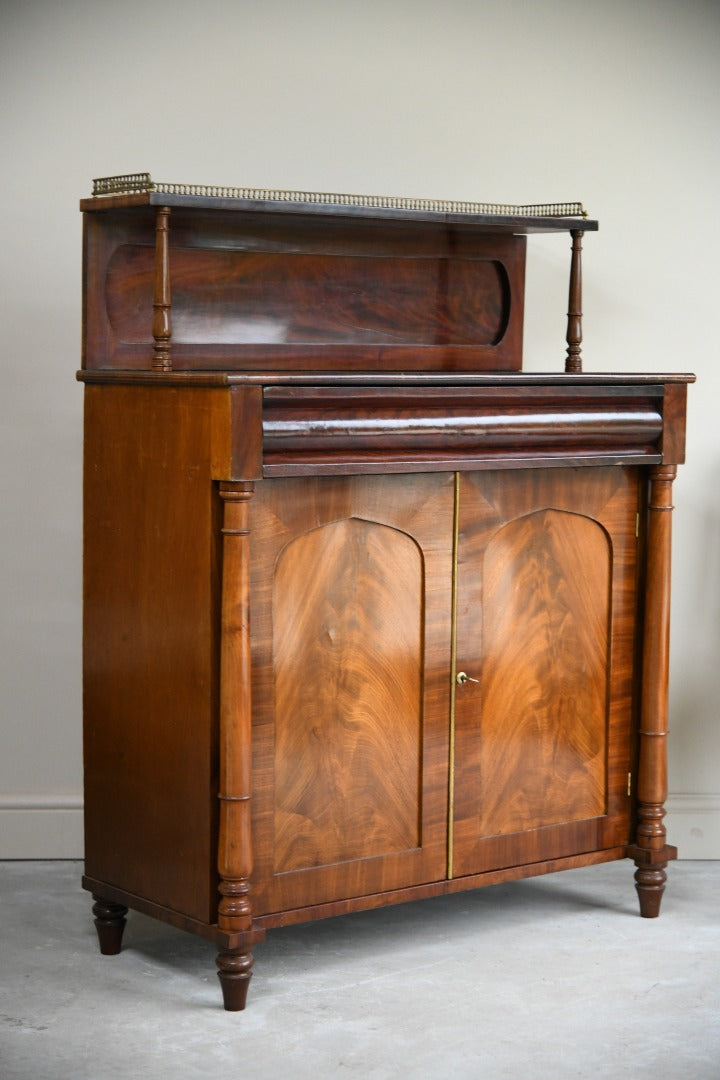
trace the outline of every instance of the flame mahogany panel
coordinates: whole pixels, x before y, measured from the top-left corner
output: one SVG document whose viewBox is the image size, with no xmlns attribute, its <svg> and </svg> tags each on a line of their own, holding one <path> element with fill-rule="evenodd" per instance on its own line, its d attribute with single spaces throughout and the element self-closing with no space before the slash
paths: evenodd
<svg viewBox="0 0 720 1080">
<path fill-rule="evenodd" d="M 482 623 L 482 756 L 479 775 L 480 836 L 505 835 L 605 814 L 605 777 L 607 674 L 609 657 L 608 609 L 611 551 L 607 536 L 599 523 L 575 513 L 549 509 L 532 512 L 502 526 L 492 537 L 485 552 L 481 571 L 484 588 Z"/>
<path fill-rule="evenodd" d="M 325 344 L 358 345 L 496 345 L 506 332 L 509 315 L 509 290 L 507 272 L 498 260 L 342 256 L 338 255 L 201 250 L 176 247 L 172 252 L 172 285 L 173 345 L 302 345 Z M 123 345 L 147 344 L 152 340 L 146 298 L 151 295 L 154 272 L 154 251 L 150 247 L 127 244 L 115 250 L 108 267 L 106 291 L 107 313 L 112 331 Z"/>
<path fill-rule="evenodd" d="M 292 540 L 278 557 L 273 600 L 276 738 L 275 751 L 275 865 L 282 872 L 364 858 L 418 847 L 422 719 L 423 554 L 406 533 L 373 522 L 352 518 L 326 524 Z"/>
<path fill-rule="evenodd" d="M 457 666 L 479 680 L 457 689 L 454 830 L 454 874 L 460 876 L 523 863 L 563 857 L 628 842 L 631 818 L 626 776 L 630 767 L 637 545 L 635 530 L 640 495 L 636 470 L 618 467 L 605 469 L 468 474 L 461 477 L 458 588 Z"/>
<path fill-rule="evenodd" d="M 451 610 L 453 478 L 438 476 L 270 480 L 258 486 L 253 507 L 252 629 L 253 635 L 254 785 L 253 796 L 255 867 L 252 896 L 253 912 L 263 914 L 431 881 L 445 876 L 446 851 L 449 688 L 448 661 Z"/>
</svg>

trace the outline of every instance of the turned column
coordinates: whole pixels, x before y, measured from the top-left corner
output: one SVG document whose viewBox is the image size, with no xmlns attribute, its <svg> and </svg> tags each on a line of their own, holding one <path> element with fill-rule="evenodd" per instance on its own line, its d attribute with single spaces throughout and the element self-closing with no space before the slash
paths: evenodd
<svg viewBox="0 0 720 1080">
<path fill-rule="evenodd" d="M 582 366 L 581 348 L 582 338 L 582 249 L 583 230 L 571 230 L 572 241 L 566 341 L 567 345 L 567 352 L 565 366 L 566 373 L 582 373 Z"/>
<path fill-rule="evenodd" d="M 220 484 L 220 494 L 224 504 L 220 694 L 220 760 L 219 791 L 220 809 L 218 854 L 219 886 L 218 929 L 228 935 L 238 935 L 236 947 L 223 949 L 216 958 L 226 1011 L 244 1010 L 252 967 L 252 913 L 249 895 L 252 866 L 251 826 L 251 676 L 249 602 L 249 503 L 254 491 L 253 483 L 228 483 Z"/>
<path fill-rule="evenodd" d="M 677 856 L 676 848 L 666 845 L 665 812 L 664 805 L 667 795 L 667 709 L 668 695 L 672 486 L 676 473 L 675 465 L 660 465 L 651 470 L 647 541 L 647 563 L 638 775 L 637 788 L 638 812 L 637 842 L 629 851 L 637 866 L 635 878 L 642 916 L 652 918 L 658 916 L 666 879 L 665 869 L 669 860 Z"/>
<path fill-rule="evenodd" d="M 172 330 L 171 321 L 171 294 L 169 264 L 169 227 L 170 207 L 161 207 L 157 209 L 155 237 L 155 268 L 152 329 L 153 337 L 153 355 L 152 366 L 156 371 L 171 371 L 170 343 Z"/>
</svg>

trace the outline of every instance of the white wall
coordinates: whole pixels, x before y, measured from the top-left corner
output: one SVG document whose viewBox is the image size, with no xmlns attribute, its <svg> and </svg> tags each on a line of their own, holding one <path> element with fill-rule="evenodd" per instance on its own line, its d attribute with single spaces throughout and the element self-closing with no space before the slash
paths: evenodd
<svg viewBox="0 0 720 1080">
<path fill-rule="evenodd" d="M 80 217 L 76 205 L 94 176 L 148 169 L 160 180 L 524 202 L 581 198 L 602 227 L 585 241 L 585 369 L 698 372 L 699 382 L 689 395 L 689 461 L 676 486 L 676 507 L 669 827 L 685 856 L 720 858 L 720 483 L 718 317 L 720 6 L 713 0 L 502 0 L 306 0 L 122 0 L 4 0 L 0 14 L 2 224 L 0 245 L 1 425 L 0 857 L 67 857 L 81 854 L 81 683 L 80 678 L 81 390 L 74 380 L 80 345 Z M 531 240 L 525 366 L 562 369 L 568 238 Z"/>
</svg>

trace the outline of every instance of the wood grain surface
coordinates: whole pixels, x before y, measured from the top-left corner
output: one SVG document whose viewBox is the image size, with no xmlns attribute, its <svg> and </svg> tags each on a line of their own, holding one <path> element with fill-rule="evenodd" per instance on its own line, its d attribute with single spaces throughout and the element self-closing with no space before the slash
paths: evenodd
<svg viewBox="0 0 720 1080">
<path fill-rule="evenodd" d="M 637 555 L 636 520 L 640 496 L 636 470 L 618 467 L 605 469 L 539 470 L 527 473 L 464 474 L 461 479 L 458 587 L 458 667 L 479 680 L 457 688 L 453 873 L 462 876 L 520 863 L 552 859 L 628 842 L 631 807 L 626 785 L 632 758 L 631 733 L 636 622 Z"/>
<path fill-rule="evenodd" d="M 453 499 L 452 476 L 404 478 L 358 477 L 338 480 L 270 481 L 259 486 L 253 506 L 254 772 L 255 869 L 253 907 L 259 913 L 344 898 L 380 889 L 401 887 L 443 877 L 446 846 L 450 618 Z"/>
<path fill-rule="evenodd" d="M 265 217 L 261 215 L 173 209 L 162 242 L 162 256 L 156 264 L 154 215 L 149 205 L 114 214 L 85 214 L 84 368 L 144 369 L 153 366 L 153 326 L 158 363 L 181 370 L 516 370 L 520 369 L 526 238 L 437 222 L 420 226 L 397 222 L 385 226 L 363 221 Z M 162 267 L 162 288 L 156 288 L 155 266 Z"/>
<path fill-rule="evenodd" d="M 564 511 L 542 509 L 505 524 L 490 539 L 483 562 L 484 604 L 482 623 L 482 755 L 479 775 L 480 799 L 479 827 L 482 837 L 510 833 L 596 816 L 605 813 L 605 773 L 610 545 L 602 526 L 586 517 Z"/>
<path fill-rule="evenodd" d="M 252 344 L 365 343 L 433 345 L 438 344 L 495 344 L 505 331 L 509 313 L 507 272 L 498 260 L 386 258 L 183 249 L 173 249 L 173 339 L 182 344 Z M 114 332 L 126 343 L 147 341 L 149 330 L 146 302 L 153 275 L 152 251 L 143 245 L 123 245 L 116 250 L 108 266 L 107 314 Z"/>
<path fill-rule="evenodd" d="M 277 566 L 274 602 L 277 740 L 275 754 L 276 794 L 275 837 L 276 869 L 284 871 L 368 857 L 416 847 L 420 844 L 418 812 L 421 758 L 422 698 L 423 561 L 421 551 L 408 535 L 386 526 L 353 518 L 328 524 L 296 538 L 282 552 Z"/>
<path fill-rule="evenodd" d="M 216 914 L 220 588 L 217 546 L 220 535 L 220 504 L 211 482 L 213 430 L 219 391 L 87 388 L 85 401 L 84 730 L 86 874 L 98 881 L 117 885 L 196 920 L 215 922 Z"/>
</svg>

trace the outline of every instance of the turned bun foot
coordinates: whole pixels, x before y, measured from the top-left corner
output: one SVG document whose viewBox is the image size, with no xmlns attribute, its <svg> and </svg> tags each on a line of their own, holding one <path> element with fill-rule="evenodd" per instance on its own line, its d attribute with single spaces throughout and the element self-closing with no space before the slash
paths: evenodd
<svg viewBox="0 0 720 1080">
<path fill-rule="evenodd" d="M 95 901 L 93 908 L 94 920 L 99 940 L 100 950 L 103 955 L 116 955 L 121 951 L 122 937 L 126 922 L 127 906 L 105 900 L 99 896 L 93 895 Z"/>
<path fill-rule="evenodd" d="M 252 972 L 253 960 L 252 954 L 246 953 L 221 952 L 218 956 L 216 962 L 223 995 L 224 1007 L 226 1011 L 241 1011 L 245 1008 L 249 984 Z"/>
<path fill-rule="evenodd" d="M 663 867 L 641 867 L 636 870 L 635 877 L 636 888 L 639 899 L 641 916 L 645 918 L 656 918 L 659 914 L 667 876 Z"/>
</svg>

